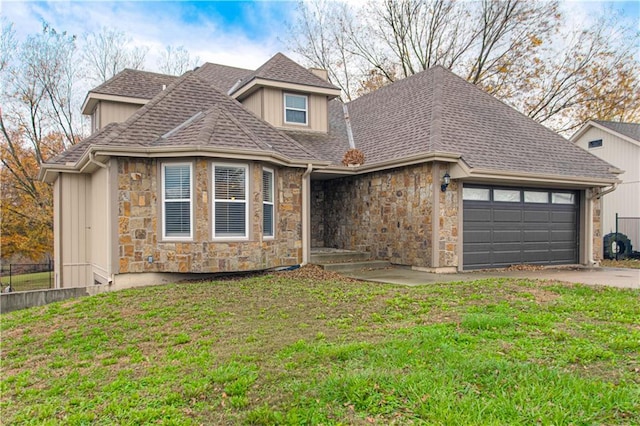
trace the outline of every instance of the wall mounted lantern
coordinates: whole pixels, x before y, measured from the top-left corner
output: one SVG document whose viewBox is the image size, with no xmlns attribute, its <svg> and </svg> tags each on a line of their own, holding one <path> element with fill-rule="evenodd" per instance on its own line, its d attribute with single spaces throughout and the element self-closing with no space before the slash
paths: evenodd
<svg viewBox="0 0 640 426">
<path fill-rule="evenodd" d="M 444 192 L 445 192 L 447 188 L 450 183 L 450 176 L 447 171 L 445 174 L 443 177 L 441 187 L 441 191 Z"/>
</svg>

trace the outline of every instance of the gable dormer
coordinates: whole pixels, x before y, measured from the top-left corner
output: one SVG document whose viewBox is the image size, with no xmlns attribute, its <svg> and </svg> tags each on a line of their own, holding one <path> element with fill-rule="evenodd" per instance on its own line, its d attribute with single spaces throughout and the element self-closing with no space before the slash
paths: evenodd
<svg viewBox="0 0 640 426">
<path fill-rule="evenodd" d="M 111 123 L 123 122 L 176 79 L 175 76 L 135 70 L 125 69 L 99 86 L 89 91 L 82 107 L 82 114 L 91 116 L 91 133 L 96 132 Z"/>
<path fill-rule="evenodd" d="M 314 131 L 326 133 L 328 129 L 328 101 L 340 96 L 340 90 L 328 81 L 326 71 L 322 70 L 308 70 L 288 58 L 284 54 L 278 53 L 258 69 L 237 82 L 229 91 L 229 95 L 241 102 L 255 114 L 275 127 L 290 130 Z"/>
</svg>

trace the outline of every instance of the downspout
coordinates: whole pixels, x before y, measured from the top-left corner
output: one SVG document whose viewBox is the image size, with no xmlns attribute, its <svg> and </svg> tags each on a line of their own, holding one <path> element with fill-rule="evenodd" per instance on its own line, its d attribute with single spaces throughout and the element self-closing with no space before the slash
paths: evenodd
<svg viewBox="0 0 640 426">
<path fill-rule="evenodd" d="M 305 265 L 309 262 L 310 252 L 310 175 L 313 169 L 312 164 L 308 163 L 306 171 L 303 173 L 302 180 L 302 261 L 301 266 Z"/>
<path fill-rule="evenodd" d="M 587 262 L 590 267 L 598 263 L 594 260 L 593 251 L 593 238 L 594 234 L 593 225 L 593 201 L 599 199 L 605 195 L 614 191 L 617 187 L 619 183 L 614 183 L 610 189 L 598 192 L 591 190 L 587 190 L 587 203 L 586 207 L 587 211 L 586 213 L 587 233 L 586 243 L 587 247 Z"/>
</svg>

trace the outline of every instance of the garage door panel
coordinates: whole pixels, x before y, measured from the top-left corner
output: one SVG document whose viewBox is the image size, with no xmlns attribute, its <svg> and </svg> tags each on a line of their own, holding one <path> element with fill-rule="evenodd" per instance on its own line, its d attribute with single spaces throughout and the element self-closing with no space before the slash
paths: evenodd
<svg viewBox="0 0 640 426">
<path fill-rule="evenodd" d="M 517 230 L 495 230 L 493 233 L 493 243 L 510 242 L 515 242 L 519 244 L 521 241 L 521 234 L 522 234 L 521 230 L 515 229 Z"/>
<path fill-rule="evenodd" d="M 551 232 L 551 236 L 550 241 L 553 242 L 569 242 L 574 243 L 576 240 L 576 232 L 572 230 L 565 230 L 567 231 L 559 230 L 555 230 Z"/>
<path fill-rule="evenodd" d="M 483 223 L 491 220 L 491 210 L 487 208 L 471 208 L 467 211 L 465 211 L 465 222 L 467 221 L 471 223 L 476 222 L 481 222 Z"/>
<path fill-rule="evenodd" d="M 471 230 L 465 229 L 463 233 L 463 238 L 465 243 L 473 244 L 474 243 L 484 243 L 491 240 L 491 230 Z"/>
<path fill-rule="evenodd" d="M 522 222 L 522 212 L 518 210 L 495 209 L 493 213 L 493 221 L 498 223 L 501 222 Z"/>
<path fill-rule="evenodd" d="M 547 224 L 550 219 L 550 213 L 547 211 L 524 211 L 524 223 L 540 223 Z"/>
<path fill-rule="evenodd" d="M 510 265 L 516 263 L 520 263 L 522 258 L 521 253 L 512 251 L 493 251 L 494 262 L 506 263 Z"/>
<path fill-rule="evenodd" d="M 576 213 L 574 212 L 557 211 L 551 213 L 551 221 L 554 223 L 575 223 L 576 219 Z"/>
<path fill-rule="evenodd" d="M 469 262 L 474 265 L 477 265 L 477 267 L 481 268 L 486 266 L 487 267 L 492 264 L 491 259 L 491 253 L 484 251 L 486 252 L 469 253 L 465 253 L 465 260 L 468 257 Z"/>
<path fill-rule="evenodd" d="M 523 263 L 542 264 L 559 264 L 576 263 L 578 256 L 578 194 L 574 193 L 575 204 L 558 204 L 539 202 L 530 202 L 510 203 L 490 201 L 463 201 L 463 252 L 465 269 L 500 267 Z M 548 194 L 539 198 L 552 200 L 550 194 L 554 190 L 534 188 L 521 188 L 520 191 L 534 191 Z M 475 186 L 489 189 L 491 191 L 495 188 L 488 186 Z M 526 199 L 521 192 L 521 200 Z"/>
<path fill-rule="evenodd" d="M 544 263 L 549 261 L 549 256 L 550 254 L 548 249 L 544 250 L 534 250 L 526 251 L 524 254 L 523 262 L 528 263 Z"/>
<path fill-rule="evenodd" d="M 549 240 L 549 236 L 550 232 L 546 229 L 525 229 L 522 231 L 523 235 L 523 242 L 546 242 Z"/>
<path fill-rule="evenodd" d="M 522 251 L 526 252 L 531 251 L 542 251 L 549 252 L 550 248 L 550 245 L 548 241 L 542 241 L 538 242 L 534 242 L 526 243 L 522 244 Z"/>
</svg>

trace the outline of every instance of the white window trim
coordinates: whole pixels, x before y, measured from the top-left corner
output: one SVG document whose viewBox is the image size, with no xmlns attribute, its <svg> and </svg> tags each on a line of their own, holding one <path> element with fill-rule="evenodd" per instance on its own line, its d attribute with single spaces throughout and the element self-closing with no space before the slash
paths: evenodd
<svg viewBox="0 0 640 426">
<path fill-rule="evenodd" d="M 215 162 L 212 169 L 212 205 L 211 209 L 212 215 L 212 222 L 211 227 L 213 240 L 231 240 L 235 241 L 248 240 L 249 238 L 250 227 L 249 220 L 249 212 L 250 208 L 249 201 L 250 197 L 249 190 L 249 183 L 250 179 L 249 172 L 249 167 L 247 164 L 239 163 Z M 217 201 L 224 202 L 228 202 L 245 203 L 245 236 L 216 236 L 216 231 L 215 226 L 216 222 L 215 217 L 215 206 Z M 226 167 L 236 167 L 244 169 L 245 175 L 245 200 L 238 200 L 216 199 L 215 170 L 217 166 Z"/>
<path fill-rule="evenodd" d="M 302 126 L 308 126 L 309 116 L 309 97 L 306 95 L 297 94 L 293 93 L 283 93 L 283 120 L 285 124 L 288 124 Z M 287 121 L 287 113 L 286 115 L 287 110 L 298 111 L 305 111 L 305 122 L 303 123 Z M 306 107 L 305 109 L 296 108 L 292 107 L 287 107 L 286 100 L 287 96 L 291 96 L 304 98 Z"/>
<path fill-rule="evenodd" d="M 264 205 L 266 204 L 272 206 L 272 228 L 273 232 L 272 235 L 266 235 L 263 228 L 263 238 L 266 240 L 271 240 L 275 239 L 276 229 L 275 225 L 276 221 L 275 200 L 276 193 L 275 189 L 276 185 L 275 176 L 275 172 L 272 168 L 263 167 L 263 172 L 271 173 L 272 178 L 271 182 L 272 184 L 271 188 L 272 196 L 272 202 L 268 202 L 264 200 L 264 193 L 263 196 L 263 210 L 262 208 L 263 216 L 263 222 L 264 220 Z M 264 182 L 263 184 L 263 191 L 264 189 Z"/>
<path fill-rule="evenodd" d="M 194 216 L 193 201 L 193 188 L 194 184 L 193 173 L 193 163 L 189 162 L 167 162 L 162 164 L 162 240 L 173 241 L 192 241 L 193 239 Z M 166 229 L 166 202 L 169 200 L 166 200 L 165 171 L 167 166 L 183 166 L 188 164 L 189 168 L 190 187 L 189 200 L 189 205 L 191 220 L 189 234 L 188 236 L 167 236 Z M 187 201 L 186 199 L 173 199 L 168 202 L 178 202 Z"/>
</svg>

